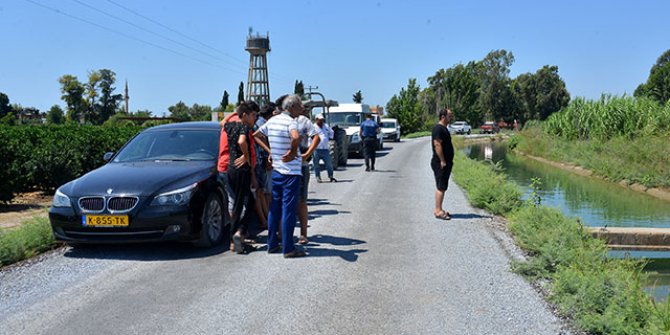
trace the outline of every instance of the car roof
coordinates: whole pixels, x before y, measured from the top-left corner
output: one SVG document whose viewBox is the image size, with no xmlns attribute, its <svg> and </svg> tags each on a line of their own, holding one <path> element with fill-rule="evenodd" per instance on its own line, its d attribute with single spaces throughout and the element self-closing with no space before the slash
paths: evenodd
<svg viewBox="0 0 670 335">
<path fill-rule="evenodd" d="M 145 132 L 161 131 L 172 130 L 209 130 L 207 129 L 216 130 L 220 130 L 221 128 L 220 123 L 213 121 L 194 121 L 192 122 L 181 122 L 155 126 L 147 129 L 146 128 Z"/>
</svg>

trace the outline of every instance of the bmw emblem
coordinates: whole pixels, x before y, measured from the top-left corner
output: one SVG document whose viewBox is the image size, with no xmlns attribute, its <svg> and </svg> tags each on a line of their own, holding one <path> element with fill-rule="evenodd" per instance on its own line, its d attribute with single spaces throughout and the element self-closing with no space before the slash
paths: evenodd
<svg viewBox="0 0 670 335">
<path fill-rule="evenodd" d="M 109 195 L 111 195 L 113 191 L 113 190 L 114 189 L 111 188 L 107 189 L 106 193 Z"/>
</svg>

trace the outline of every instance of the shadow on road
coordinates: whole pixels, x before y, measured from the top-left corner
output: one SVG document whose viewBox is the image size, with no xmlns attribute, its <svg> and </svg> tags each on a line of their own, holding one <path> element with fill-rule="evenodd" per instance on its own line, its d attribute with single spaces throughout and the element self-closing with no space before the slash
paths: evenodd
<svg viewBox="0 0 670 335">
<path fill-rule="evenodd" d="M 490 216 L 482 215 L 471 213 L 465 213 L 461 214 L 457 213 L 451 213 L 450 215 L 452 219 L 452 220 L 457 219 L 475 219 L 486 218 L 490 218 Z"/>
<path fill-rule="evenodd" d="M 310 206 L 329 205 L 338 206 L 342 206 L 339 204 L 330 203 L 327 199 L 309 198 L 307 200 L 307 205 Z"/>
<path fill-rule="evenodd" d="M 352 246 L 366 243 L 365 241 L 343 237 L 319 234 L 309 237 L 310 242 L 306 247 L 309 257 L 339 257 L 348 262 L 355 262 L 358 258 L 358 254 L 367 252 L 367 249 L 357 249 L 345 250 L 330 248 L 324 248 L 325 243 L 335 246 Z"/>
<path fill-rule="evenodd" d="M 210 248 L 198 248 L 186 243 L 167 242 L 163 243 L 153 243 L 132 245 L 79 245 L 71 248 L 65 252 L 64 256 L 71 258 L 100 259 L 130 260 L 141 261 L 163 261 L 202 258 L 220 254 L 228 250 L 229 242 L 224 241 L 220 245 Z"/>
<path fill-rule="evenodd" d="M 312 211 L 309 211 L 308 214 L 310 219 L 330 215 L 347 214 L 351 214 L 351 212 L 350 211 L 330 210 L 316 210 Z"/>
<path fill-rule="evenodd" d="M 358 254 L 367 252 L 367 249 L 363 249 L 343 250 L 336 249 L 318 248 L 311 247 L 307 249 L 308 257 L 339 257 L 346 261 L 351 262 L 355 262 L 358 258 Z"/>
</svg>

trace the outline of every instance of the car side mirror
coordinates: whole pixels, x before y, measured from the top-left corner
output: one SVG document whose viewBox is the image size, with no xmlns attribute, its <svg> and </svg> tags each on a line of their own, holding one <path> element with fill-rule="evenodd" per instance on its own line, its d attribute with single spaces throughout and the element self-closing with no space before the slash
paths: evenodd
<svg viewBox="0 0 670 335">
<path fill-rule="evenodd" d="M 112 157 L 114 156 L 114 152 L 106 152 L 103 157 L 103 159 L 105 162 L 109 162 Z"/>
</svg>

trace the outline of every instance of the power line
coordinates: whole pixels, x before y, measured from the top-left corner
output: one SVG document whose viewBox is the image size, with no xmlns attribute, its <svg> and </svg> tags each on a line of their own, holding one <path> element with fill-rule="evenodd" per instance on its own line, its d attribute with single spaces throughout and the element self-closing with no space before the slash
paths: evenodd
<svg viewBox="0 0 670 335">
<path fill-rule="evenodd" d="M 132 26 L 136 28 L 162 38 L 171 42 L 175 43 L 191 50 L 205 55 L 213 58 L 217 60 L 225 61 L 219 57 L 194 48 L 188 45 L 156 32 L 150 30 L 140 26 L 132 22 L 104 11 L 88 4 L 80 0 L 71 0 L 81 5 L 108 16 Z"/>
<path fill-rule="evenodd" d="M 152 23 L 170 31 L 178 35 L 202 46 L 219 53 L 236 61 L 244 66 L 248 66 L 248 62 L 232 56 L 229 54 L 217 48 L 211 46 L 176 30 L 171 27 L 161 23 L 127 7 L 112 0 L 106 0 L 110 3 L 126 11 L 131 13 Z M 290 80 L 288 79 L 289 78 L 275 72 L 270 71 L 270 76 L 277 77 L 280 79 Z M 72 0 L 77 1 L 79 0 Z"/>
<path fill-rule="evenodd" d="M 97 23 L 78 17 L 57 9 L 32 0 L 24 0 L 38 6 L 49 10 L 64 16 L 95 26 L 101 29 L 109 31 L 116 34 L 141 43 L 149 45 L 162 50 L 167 51 L 203 64 L 204 64 L 223 69 L 233 72 L 244 74 L 237 70 L 222 66 L 218 64 L 214 64 L 210 62 L 184 54 L 166 47 L 161 46 L 156 44 L 127 34 L 111 28 L 106 27 Z"/>
<path fill-rule="evenodd" d="M 230 55 L 227 53 L 193 38 L 178 31 L 170 27 L 150 18 L 135 11 L 112 0 L 106 0 L 110 3 L 129 12 L 146 20 L 166 29 L 187 39 L 200 45 L 217 52 L 234 60 L 241 63 L 242 65 L 247 66 L 246 62 Z"/>
</svg>

